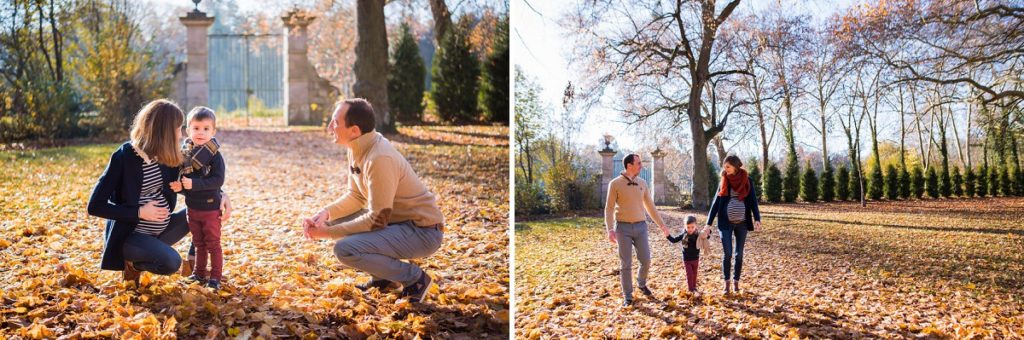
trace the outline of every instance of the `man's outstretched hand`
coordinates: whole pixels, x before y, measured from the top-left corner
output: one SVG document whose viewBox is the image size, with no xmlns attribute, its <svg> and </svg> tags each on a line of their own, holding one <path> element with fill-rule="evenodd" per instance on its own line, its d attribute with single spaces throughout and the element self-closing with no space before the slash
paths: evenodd
<svg viewBox="0 0 1024 340">
<path fill-rule="evenodd" d="M 310 240 L 314 240 L 326 237 L 326 231 L 325 233 L 326 223 L 330 214 L 325 210 L 323 210 L 311 217 L 303 220 L 303 232 L 305 237 Z"/>
<path fill-rule="evenodd" d="M 317 226 L 321 227 L 325 227 L 327 221 L 329 217 L 329 213 L 325 210 L 322 210 L 310 218 L 311 221 Z"/>
<path fill-rule="evenodd" d="M 324 233 L 322 228 L 312 219 L 307 218 L 303 220 L 303 233 L 305 237 L 309 240 L 315 240 L 323 238 Z"/>
</svg>

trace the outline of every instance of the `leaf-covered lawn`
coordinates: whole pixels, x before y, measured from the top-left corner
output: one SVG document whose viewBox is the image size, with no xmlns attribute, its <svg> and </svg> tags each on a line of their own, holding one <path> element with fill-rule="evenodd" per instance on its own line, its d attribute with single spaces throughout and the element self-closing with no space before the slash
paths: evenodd
<svg viewBox="0 0 1024 340">
<path fill-rule="evenodd" d="M 637 291 L 633 308 L 621 308 L 616 247 L 607 240 L 601 216 L 570 218 L 516 224 L 516 335 L 527 338 L 547 337 L 662 337 L 707 338 L 729 336 L 753 338 L 798 337 L 829 338 L 975 337 L 1024 338 L 1024 198 L 990 198 L 984 199 L 870 203 L 866 209 L 854 203 L 770 205 L 762 206 L 765 231 L 749 234 L 746 245 L 741 294 L 722 296 L 721 245 L 715 237 L 710 253 L 702 253 L 699 278 L 702 297 L 686 295 L 685 273 L 679 247 L 666 241 L 653 224 L 649 232 L 652 245 L 652 266 L 649 285 L 659 300 L 651 301 Z M 696 213 L 701 224 L 705 213 L 662 208 L 667 223 L 678 227 L 686 213 Z"/>
<path fill-rule="evenodd" d="M 143 274 L 141 289 L 125 287 L 118 273 L 98 269 L 103 220 L 87 215 L 85 207 L 92 187 L 117 144 L 94 145 L 0 153 L 0 244 L 0 338 L 81 337 L 273 337 L 401 337 L 425 333 L 447 338 L 462 335 L 486 338 L 506 338 L 509 330 L 508 213 L 508 127 L 409 127 L 391 138 L 439 199 L 448 223 L 443 248 L 432 256 L 418 261 L 441 287 L 420 306 L 397 300 L 399 291 L 362 293 L 353 286 L 369 277 L 341 265 L 333 255 L 330 241 L 304 241 L 299 222 L 342 194 L 345 160 L 343 148 L 332 144 L 322 130 L 307 128 L 268 128 L 218 131 L 228 166 L 226 188 L 236 210 L 223 231 L 225 288 L 218 293 L 182 282 L 183 277 Z M 176 246 L 183 255 L 188 247 L 187 239 Z"/>
</svg>

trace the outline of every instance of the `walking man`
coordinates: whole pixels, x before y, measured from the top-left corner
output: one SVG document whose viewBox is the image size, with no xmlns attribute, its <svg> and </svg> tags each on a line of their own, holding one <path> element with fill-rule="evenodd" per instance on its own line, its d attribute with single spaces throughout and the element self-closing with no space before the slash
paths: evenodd
<svg viewBox="0 0 1024 340">
<path fill-rule="evenodd" d="M 638 176 L 642 168 L 642 163 L 639 155 L 631 154 L 623 158 L 624 171 L 609 183 L 605 212 L 605 222 L 609 240 L 617 245 L 620 262 L 620 278 L 625 307 L 632 304 L 632 261 L 633 251 L 635 247 L 640 265 L 637 275 L 638 288 L 645 296 L 654 297 L 646 285 L 651 259 L 645 211 L 667 237 L 669 231 L 657 211 L 646 182 Z"/>
</svg>

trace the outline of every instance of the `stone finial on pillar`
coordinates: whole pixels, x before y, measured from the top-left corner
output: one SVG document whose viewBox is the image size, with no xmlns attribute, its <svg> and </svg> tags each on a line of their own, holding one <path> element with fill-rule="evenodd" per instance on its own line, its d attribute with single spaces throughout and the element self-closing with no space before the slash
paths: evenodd
<svg viewBox="0 0 1024 340">
<path fill-rule="evenodd" d="M 653 160 L 652 164 L 653 170 L 652 178 L 653 184 L 653 200 L 658 204 L 663 204 L 666 202 L 667 184 L 667 176 L 666 178 L 663 162 L 666 153 L 658 147 L 651 153 Z"/>
<path fill-rule="evenodd" d="M 290 125 L 301 124 L 319 124 L 322 117 L 313 117 L 311 110 L 313 91 L 316 86 L 312 83 L 317 79 L 314 69 L 308 59 L 308 49 L 307 45 L 308 35 L 307 27 L 316 18 L 311 14 L 294 8 L 282 17 L 285 32 L 284 47 L 285 68 L 284 81 L 284 107 L 286 124 Z"/>
<path fill-rule="evenodd" d="M 610 182 L 617 174 L 612 173 L 615 168 L 613 162 L 613 157 L 618 152 L 610 148 L 610 144 L 614 138 L 610 134 L 604 135 L 605 148 L 597 152 L 602 156 L 602 167 L 601 185 L 598 189 L 598 197 L 601 197 L 602 204 L 604 204 L 607 197 L 607 189 Z"/>
<path fill-rule="evenodd" d="M 196 8 L 184 17 L 178 17 L 182 24 L 186 26 L 187 32 L 186 50 L 187 60 L 185 79 L 185 103 L 178 103 L 186 112 L 195 106 L 204 106 L 209 105 L 209 81 L 208 58 L 208 29 L 214 22 L 214 18 L 207 15 Z"/>
</svg>

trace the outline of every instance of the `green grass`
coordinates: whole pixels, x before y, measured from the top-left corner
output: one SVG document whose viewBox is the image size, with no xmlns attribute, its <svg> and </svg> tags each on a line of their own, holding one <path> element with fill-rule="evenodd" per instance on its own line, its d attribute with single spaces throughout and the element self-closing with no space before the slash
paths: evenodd
<svg viewBox="0 0 1024 340">
<path fill-rule="evenodd" d="M 524 236 L 530 235 L 535 236 L 577 229 L 597 229 L 603 232 L 604 224 L 603 218 L 593 217 L 566 217 L 564 218 L 516 223 L 515 228 L 516 234 Z"/>
<path fill-rule="evenodd" d="M 0 216 L 19 216 L 23 218 L 3 222 L 5 226 L 10 226 L 18 221 L 28 223 L 40 218 L 39 210 L 44 209 L 57 212 L 74 213 L 75 208 L 87 202 L 89 193 L 98 173 L 102 172 L 110 155 L 120 144 L 112 143 L 38 149 L 34 150 L 0 151 L 0 166 L 7 171 L 0 172 Z"/>
<path fill-rule="evenodd" d="M 48 164 L 52 162 L 58 162 L 86 160 L 109 156 L 120 143 L 110 143 L 108 144 L 94 144 L 63 147 L 57 147 L 33 150 L 14 150 L 0 151 L 0 164 L 7 166 L 20 165 L 17 162 L 26 162 L 30 165 Z M 19 163 L 23 166 L 27 163 Z"/>
</svg>

